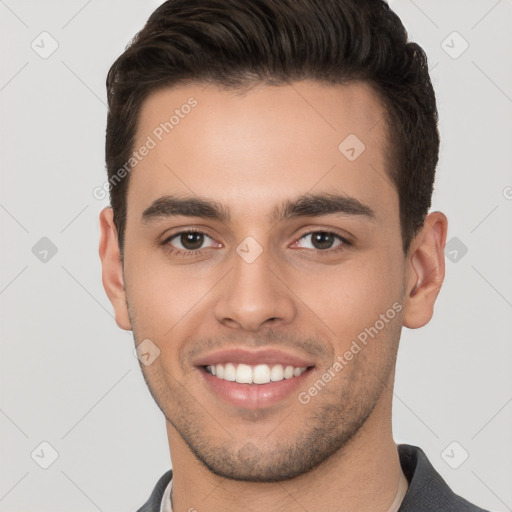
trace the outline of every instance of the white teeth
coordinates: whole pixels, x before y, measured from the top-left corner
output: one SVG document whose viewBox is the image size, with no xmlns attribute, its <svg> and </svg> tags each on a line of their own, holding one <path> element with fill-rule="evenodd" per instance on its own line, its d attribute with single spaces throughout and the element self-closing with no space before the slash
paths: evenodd
<svg viewBox="0 0 512 512">
<path fill-rule="evenodd" d="M 235 381 L 236 379 L 236 370 L 235 366 L 231 363 L 227 363 L 224 367 L 224 374 L 223 379 L 226 380 L 231 381 Z"/>
<path fill-rule="evenodd" d="M 279 381 L 284 379 L 284 373 L 283 366 L 279 364 L 277 365 L 272 366 L 270 373 L 270 377 L 272 381 Z"/>
<path fill-rule="evenodd" d="M 260 364 L 253 366 L 245 364 L 225 363 L 227 364 L 220 364 L 207 366 L 206 370 L 211 374 L 222 380 L 233 381 L 244 384 L 266 384 L 270 382 L 275 382 L 299 376 L 306 371 L 307 367 L 302 367 L 284 366 L 280 364 L 270 366 L 266 364 Z"/>
<path fill-rule="evenodd" d="M 236 382 L 241 383 L 245 383 L 249 384 L 252 383 L 252 370 L 250 366 L 248 365 L 243 364 L 239 364 L 236 371 Z"/>
<path fill-rule="evenodd" d="M 252 381 L 256 384 L 264 384 L 270 382 L 271 378 L 271 371 L 268 365 L 264 364 L 254 366 Z"/>
<path fill-rule="evenodd" d="M 294 375 L 294 368 L 291 366 L 287 366 L 284 371 L 284 377 L 285 379 L 289 379 L 293 377 Z"/>
</svg>

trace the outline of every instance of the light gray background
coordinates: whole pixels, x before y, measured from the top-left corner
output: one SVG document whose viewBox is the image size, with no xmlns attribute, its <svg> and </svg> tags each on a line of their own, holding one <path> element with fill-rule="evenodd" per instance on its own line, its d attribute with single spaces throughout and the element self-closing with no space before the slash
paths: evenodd
<svg viewBox="0 0 512 512">
<path fill-rule="evenodd" d="M 54 1 L 0 0 L 2 65 L 0 81 L 2 115 L 0 211 L 2 254 L 0 277 L 1 324 L 0 383 L 0 511 L 135 511 L 147 498 L 157 480 L 170 466 L 164 419 L 148 392 L 134 354 L 132 336 L 116 327 L 110 305 L 102 287 L 98 251 L 98 214 L 108 201 L 95 199 L 91 191 L 104 183 L 105 77 L 110 65 L 160 1 L 84 0 Z M 422 330 L 403 332 L 395 392 L 394 421 L 396 441 L 419 445 L 455 491 L 492 511 L 512 511 L 512 242 L 512 2 L 508 0 L 397 0 L 391 2 L 412 37 L 427 50 L 441 118 L 442 149 L 433 207 L 447 213 L 452 263 L 447 257 L 447 274 L 433 320 Z M 34 247 L 45 236 L 58 248 L 53 257 L 44 241 Z M 53 39 L 59 43 L 56 51 L 44 60 L 39 54 L 50 51 Z M 41 443 L 49 443 L 59 456 L 46 470 L 39 466 L 52 462 L 52 448 Z"/>
</svg>

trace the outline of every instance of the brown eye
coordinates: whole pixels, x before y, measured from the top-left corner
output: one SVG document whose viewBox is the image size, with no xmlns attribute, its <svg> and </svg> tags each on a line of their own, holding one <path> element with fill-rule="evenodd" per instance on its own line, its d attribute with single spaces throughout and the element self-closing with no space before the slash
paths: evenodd
<svg viewBox="0 0 512 512">
<path fill-rule="evenodd" d="M 335 247 L 346 245 L 350 245 L 347 240 L 336 234 L 331 232 L 323 231 L 318 231 L 304 234 L 300 240 L 306 240 L 300 244 L 302 248 L 306 248 L 324 251 L 331 249 Z"/>
<path fill-rule="evenodd" d="M 332 233 L 322 232 L 316 232 L 311 235 L 311 241 L 313 246 L 317 249 L 330 249 L 335 241 L 335 237 Z"/>
<path fill-rule="evenodd" d="M 202 249 L 215 246 L 216 242 L 206 234 L 199 231 L 190 230 L 177 233 L 166 239 L 163 243 L 171 252 L 182 254 L 192 254 L 200 252 Z"/>
<path fill-rule="evenodd" d="M 192 232 L 187 233 L 183 233 L 179 236 L 179 240 L 185 250 L 196 250 L 200 248 L 204 241 L 204 234 L 200 233 Z"/>
</svg>

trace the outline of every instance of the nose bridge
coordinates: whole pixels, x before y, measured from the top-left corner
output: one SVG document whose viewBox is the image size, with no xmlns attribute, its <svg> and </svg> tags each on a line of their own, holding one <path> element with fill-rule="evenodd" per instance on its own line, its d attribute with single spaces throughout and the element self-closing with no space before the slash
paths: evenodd
<svg viewBox="0 0 512 512">
<path fill-rule="evenodd" d="M 277 268 L 276 261 L 270 250 L 262 246 L 252 237 L 247 237 L 237 247 L 233 255 L 233 268 L 227 277 L 228 281 L 222 291 L 216 305 L 216 315 L 219 322 L 234 324 L 247 330 L 256 330 L 268 321 L 286 323 L 291 322 L 295 314 L 295 307 L 292 293 L 276 275 Z"/>
</svg>

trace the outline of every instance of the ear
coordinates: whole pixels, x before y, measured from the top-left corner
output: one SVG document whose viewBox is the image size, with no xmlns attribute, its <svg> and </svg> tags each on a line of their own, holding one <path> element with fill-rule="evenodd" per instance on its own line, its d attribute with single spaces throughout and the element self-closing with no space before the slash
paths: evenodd
<svg viewBox="0 0 512 512">
<path fill-rule="evenodd" d="M 408 252 L 406 267 L 406 287 L 405 304 L 403 318 L 403 325 L 412 329 L 418 328 L 427 324 L 433 316 L 434 304 L 442 285 L 445 274 L 445 262 L 444 249 L 446 240 L 448 220 L 442 212 L 433 212 L 428 215 L 422 228 L 415 237 Z"/>
<path fill-rule="evenodd" d="M 118 241 L 117 230 L 113 221 L 113 211 L 111 207 L 106 207 L 100 213 L 100 236 L 99 253 L 102 264 L 102 282 L 107 295 L 114 309 L 116 322 L 121 329 L 127 330 L 131 330 L 131 325 L 128 313 L 124 284 L 123 269 Z"/>
</svg>

